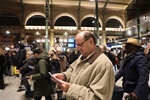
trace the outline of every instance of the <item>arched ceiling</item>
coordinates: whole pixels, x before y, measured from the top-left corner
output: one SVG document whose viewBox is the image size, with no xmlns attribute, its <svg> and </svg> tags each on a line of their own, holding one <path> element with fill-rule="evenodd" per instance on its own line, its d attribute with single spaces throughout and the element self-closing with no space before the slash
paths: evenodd
<svg viewBox="0 0 150 100">
<path fill-rule="evenodd" d="M 150 10 L 150 0 L 98 0 L 98 7 L 104 9 L 122 10 L 127 10 L 128 14 L 128 18 L 127 18 L 128 20 L 132 18 L 136 17 L 137 14 L 136 13 L 137 6 L 136 5 L 136 1 L 139 1 L 139 13 L 142 14 L 142 13 Z M 41 5 L 45 5 L 45 1 L 48 1 L 48 0 L 0 0 L 1 4 L 0 2 L 0 9 L 5 11 L 12 10 L 8 8 L 10 7 L 8 6 L 14 6 L 13 10 L 12 11 L 13 13 L 15 9 L 16 11 L 20 9 L 20 10 L 24 10 L 23 9 L 24 4 L 30 4 Z M 80 0 L 49 0 L 49 2 L 49 4 L 61 6 L 78 6 Z M 81 0 L 81 6 L 84 7 L 91 8 L 91 9 L 95 7 L 95 0 Z M 19 5 L 21 6 L 18 6 Z"/>
<path fill-rule="evenodd" d="M 138 13 L 141 14 L 144 12 L 150 11 L 150 0 L 98 0 L 98 7 L 99 9 L 108 10 L 110 9 L 116 11 L 127 11 L 127 20 L 131 20 L 129 19 L 134 18 L 137 16 L 137 10 L 136 1 L 139 1 L 139 9 Z M 8 13 L 9 14 L 13 14 L 17 16 L 21 19 L 24 9 L 25 10 L 30 8 L 28 8 L 23 7 L 27 5 L 31 5 L 33 4 L 38 6 L 39 5 L 44 5 L 42 6 L 44 9 L 45 5 L 45 1 L 48 1 L 48 0 L 0 0 L 0 14 L 4 14 Z M 66 7 L 66 5 L 69 6 L 78 7 L 79 5 L 79 2 L 81 1 L 81 5 L 79 6 L 86 8 L 90 9 L 94 9 L 95 7 L 95 0 L 53 0 L 49 0 L 49 4 L 50 5 L 54 5 L 60 7 Z M 21 11 L 22 13 L 20 13 Z"/>
</svg>

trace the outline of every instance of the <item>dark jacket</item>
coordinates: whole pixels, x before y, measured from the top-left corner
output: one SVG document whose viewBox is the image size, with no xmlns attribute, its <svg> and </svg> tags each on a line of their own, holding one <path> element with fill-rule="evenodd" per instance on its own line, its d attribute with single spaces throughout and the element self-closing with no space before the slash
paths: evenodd
<svg viewBox="0 0 150 100">
<path fill-rule="evenodd" d="M 104 52 L 105 55 L 109 58 L 113 65 L 117 64 L 116 63 L 116 59 L 114 54 L 112 54 L 109 50 L 108 52 Z"/>
<path fill-rule="evenodd" d="M 50 79 L 50 75 L 48 73 L 49 69 L 48 66 L 49 68 L 48 63 L 49 57 L 47 53 L 42 53 L 37 60 L 37 66 L 36 64 L 35 75 L 34 73 L 32 79 L 35 80 L 34 87 L 34 96 L 37 97 L 44 96 L 48 96 L 52 94 L 53 92 L 52 84 Z"/>
<path fill-rule="evenodd" d="M 26 85 L 30 85 L 28 83 L 28 79 L 24 77 L 32 75 L 34 72 L 34 68 L 30 68 L 30 66 L 35 67 L 35 58 L 32 56 L 30 57 L 25 60 L 23 66 L 19 69 L 21 70 L 19 70 L 22 75 L 22 80 L 21 78 L 22 82 L 21 84 Z"/>
<path fill-rule="evenodd" d="M 123 77 L 123 85 L 122 83 L 124 91 L 125 92 L 129 93 L 133 92 L 137 95 L 140 100 L 148 100 L 148 84 L 149 76 L 148 69 L 147 60 L 144 54 L 143 49 L 140 49 L 136 51 L 136 52 L 131 55 L 126 57 L 124 61 L 123 65 L 119 71 L 116 75 L 115 78 L 116 78 L 116 82 L 122 75 Z"/>
<path fill-rule="evenodd" d="M 17 53 L 17 69 L 19 69 L 23 66 L 23 62 L 26 58 L 26 50 L 24 49 L 20 49 Z"/>
<path fill-rule="evenodd" d="M 4 55 L 0 55 L 0 89 L 4 89 L 5 87 L 4 82 L 3 71 L 4 69 L 3 70 L 4 66 L 5 65 L 3 65 L 5 61 L 5 56 Z"/>
</svg>

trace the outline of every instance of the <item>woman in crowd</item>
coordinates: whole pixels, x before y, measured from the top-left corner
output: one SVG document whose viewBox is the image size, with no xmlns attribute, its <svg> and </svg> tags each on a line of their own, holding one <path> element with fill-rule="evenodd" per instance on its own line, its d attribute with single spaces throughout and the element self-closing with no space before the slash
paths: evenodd
<svg viewBox="0 0 150 100">
<path fill-rule="evenodd" d="M 4 83 L 3 70 L 3 65 L 5 61 L 5 59 L 4 52 L 2 48 L 0 48 L 0 89 L 4 89 L 5 87 Z"/>
</svg>

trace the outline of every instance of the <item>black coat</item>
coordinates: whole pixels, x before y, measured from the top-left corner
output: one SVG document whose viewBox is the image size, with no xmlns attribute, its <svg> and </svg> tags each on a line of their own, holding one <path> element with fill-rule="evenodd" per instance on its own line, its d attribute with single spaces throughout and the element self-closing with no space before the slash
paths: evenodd
<svg viewBox="0 0 150 100">
<path fill-rule="evenodd" d="M 139 50 L 133 54 L 125 58 L 123 65 L 119 71 L 116 75 L 115 78 L 116 78 L 116 82 L 122 75 L 123 77 L 123 85 L 122 83 L 124 91 L 125 92 L 129 93 L 133 92 L 137 95 L 140 100 L 148 100 L 148 84 L 149 76 L 148 69 L 147 60 L 144 53 L 142 49 Z"/>
<path fill-rule="evenodd" d="M 3 72 L 4 68 L 3 70 L 4 66 L 3 65 L 5 61 L 5 56 L 4 55 L 0 55 L 0 89 L 4 89 L 5 88 L 3 75 Z"/>
<path fill-rule="evenodd" d="M 28 84 L 28 79 L 26 78 L 26 76 L 29 76 L 32 75 L 34 73 L 34 69 L 32 69 L 31 67 L 35 67 L 35 60 L 33 56 L 29 58 L 26 59 L 24 62 L 23 66 L 21 67 L 20 70 L 19 70 L 22 75 L 21 83 L 22 85 L 30 85 Z M 30 66 L 32 66 L 30 67 Z"/>
<path fill-rule="evenodd" d="M 26 58 L 26 50 L 24 49 L 20 49 L 17 53 L 17 69 L 19 69 L 23 66 L 23 62 Z"/>
</svg>

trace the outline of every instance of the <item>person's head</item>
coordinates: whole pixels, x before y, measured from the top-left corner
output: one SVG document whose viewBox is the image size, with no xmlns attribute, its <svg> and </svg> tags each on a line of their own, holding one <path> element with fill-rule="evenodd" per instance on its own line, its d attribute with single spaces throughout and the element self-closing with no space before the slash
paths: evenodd
<svg viewBox="0 0 150 100">
<path fill-rule="evenodd" d="M 82 56 L 86 57 L 94 51 L 96 47 L 96 38 L 94 34 L 92 33 L 94 32 L 87 31 L 83 31 L 81 32 L 80 32 L 76 35 L 75 40 L 76 45 L 77 49 L 78 51 L 79 49 L 79 51 L 82 55 Z"/>
<path fill-rule="evenodd" d="M 59 54 L 61 54 L 63 51 L 62 47 L 60 46 L 59 45 L 56 49 L 56 52 Z"/>
<path fill-rule="evenodd" d="M 34 48 L 33 53 L 35 58 L 38 58 L 41 53 L 43 53 L 43 49 L 40 47 L 39 47 L 35 49 Z"/>
<path fill-rule="evenodd" d="M 4 55 L 4 51 L 1 47 L 0 50 L 0 55 Z"/>
<path fill-rule="evenodd" d="M 25 47 L 25 45 L 24 44 L 20 44 L 19 48 L 22 49 L 26 48 Z"/>
<path fill-rule="evenodd" d="M 48 51 L 49 56 L 53 56 L 56 52 L 56 51 L 54 47 L 50 47 L 49 53 Z"/>
<path fill-rule="evenodd" d="M 30 56 L 34 53 L 30 50 L 28 50 L 26 54 L 26 58 L 32 57 Z"/>
<path fill-rule="evenodd" d="M 71 51 L 68 47 L 67 52 L 69 54 L 71 54 Z"/>
<path fill-rule="evenodd" d="M 57 47 L 61 46 L 57 43 L 55 43 L 54 47 L 54 51 L 55 49 L 57 52 Z"/>
<path fill-rule="evenodd" d="M 107 52 L 108 50 L 107 46 L 105 45 L 100 45 L 100 49 L 101 48 L 103 52 Z"/>
<path fill-rule="evenodd" d="M 129 54 L 138 49 L 139 48 L 141 48 L 141 44 L 137 42 L 139 41 L 138 40 L 133 38 L 128 38 L 127 42 L 122 43 L 126 45 L 124 45 L 125 49 L 124 47 L 124 52 L 127 54 Z"/>
</svg>

